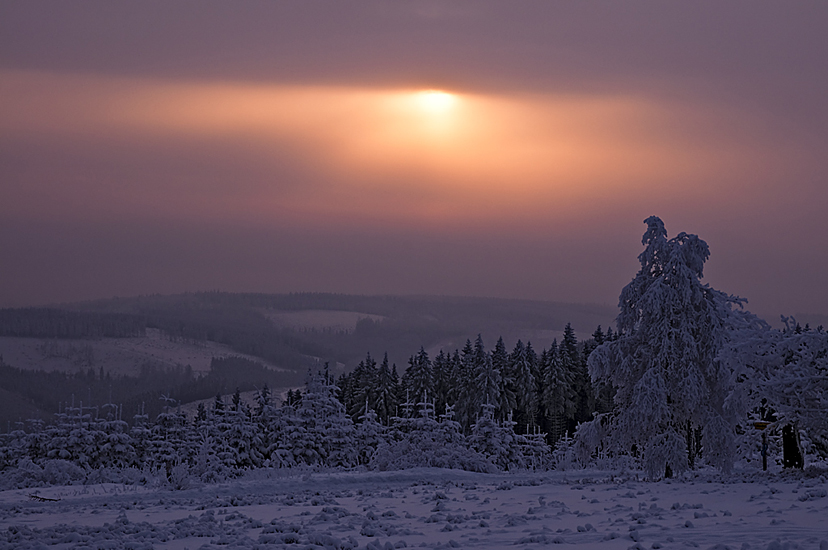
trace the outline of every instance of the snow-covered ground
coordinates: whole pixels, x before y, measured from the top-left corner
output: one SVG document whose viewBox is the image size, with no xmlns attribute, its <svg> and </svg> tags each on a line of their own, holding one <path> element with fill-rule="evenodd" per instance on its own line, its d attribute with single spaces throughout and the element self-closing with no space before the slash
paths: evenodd
<svg viewBox="0 0 828 550">
<path fill-rule="evenodd" d="M 828 550 L 828 485 L 825 476 L 796 478 L 762 473 L 738 476 L 724 483 L 714 474 L 653 483 L 605 472 L 564 472 L 509 474 L 478 474 L 452 470 L 420 469 L 396 472 L 289 473 L 263 470 L 238 481 L 177 491 L 118 485 L 70 486 L 0 492 L 0 548 L 294 548 L 392 548 L 396 547 L 461 548 L 542 548 L 552 544 L 577 545 L 584 549 L 670 548 L 797 549 Z M 36 500 L 29 496 L 35 494 L 56 500 Z"/>
</svg>

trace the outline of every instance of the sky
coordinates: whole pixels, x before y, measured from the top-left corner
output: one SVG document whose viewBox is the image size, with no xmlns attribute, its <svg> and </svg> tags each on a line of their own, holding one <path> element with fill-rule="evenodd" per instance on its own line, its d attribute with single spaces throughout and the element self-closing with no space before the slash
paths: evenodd
<svg viewBox="0 0 828 550">
<path fill-rule="evenodd" d="M 696 233 L 711 246 L 704 282 L 748 299 L 748 308 L 771 321 L 783 314 L 828 314 L 828 33 L 828 4 L 821 2 L 630 2 L 468 1 L 331 2 L 99 1 L 53 2 L 5 0 L 0 6 L 0 307 L 17 307 L 105 297 L 204 290 L 491 296 L 616 305 L 621 288 L 636 274 L 645 218 L 660 215 L 670 235 Z"/>
</svg>

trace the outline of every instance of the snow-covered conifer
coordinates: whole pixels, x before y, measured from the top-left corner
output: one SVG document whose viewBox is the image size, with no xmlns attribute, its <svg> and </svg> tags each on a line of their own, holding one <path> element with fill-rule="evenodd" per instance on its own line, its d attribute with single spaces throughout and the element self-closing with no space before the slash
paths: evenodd
<svg viewBox="0 0 828 550">
<path fill-rule="evenodd" d="M 512 422 L 500 423 L 495 418 L 496 406 L 485 403 L 468 439 L 469 446 L 487 458 L 499 469 L 504 471 L 521 469 L 527 467 L 522 450 L 522 446 L 525 442 L 524 438 L 515 434 Z"/>
<path fill-rule="evenodd" d="M 371 460 L 376 450 L 381 443 L 385 441 L 385 427 L 378 420 L 378 416 L 373 410 L 369 410 L 362 418 L 355 431 L 355 443 L 357 451 L 358 463 L 366 466 Z"/>
<path fill-rule="evenodd" d="M 514 419 L 517 424 L 517 432 L 522 433 L 528 433 L 535 424 L 538 410 L 538 400 L 536 384 L 534 373 L 537 367 L 534 363 L 537 357 L 519 339 L 510 357 L 510 376 L 513 386 L 513 391 L 516 397 L 516 405 Z"/>
<path fill-rule="evenodd" d="M 391 417 L 397 414 L 397 409 L 399 405 L 399 394 L 400 390 L 388 362 L 388 357 L 386 352 L 377 372 L 377 380 L 375 392 L 375 411 L 380 422 L 387 425 Z"/>
<path fill-rule="evenodd" d="M 491 355 L 492 367 L 500 374 L 501 380 L 501 394 L 498 408 L 496 412 L 496 418 L 502 421 L 511 417 L 516 406 L 516 397 L 514 391 L 514 385 L 511 379 L 511 371 L 509 361 L 509 355 L 502 337 L 499 338 Z"/>
<path fill-rule="evenodd" d="M 353 423 L 346 413 L 344 406 L 336 397 L 336 387 L 327 373 L 317 372 L 310 372 L 306 385 L 306 390 L 296 411 L 296 420 L 295 429 L 289 435 L 292 439 L 290 443 L 297 462 L 309 464 L 325 464 L 331 466 L 352 466 L 356 463 L 357 455 L 354 443 L 354 428 Z"/>
<path fill-rule="evenodd" d="M 165 470 L 168 476 L 174 467 L 189 462 L 191 451 L 186 415 L 178 411 L 172 411 L 168 410 L 159 414 L 151 428 L 151 439 L 149 443 L 148 454 L 151 466 Z"/>
<path fill-rule="evenodd" d="M 425 396 L 434 394 L 434 380 L 431 362 L 426 351 L 421 347 L 420 351 L 409 359 L 409 367 L 407 368 L 403 377 L 403 388 L 408 393 L 409 398 L 417 402 Z"/>
<path fill-rule="evenodd" d="M 472 377 L 468 382 L 472 387 L 477 406 L 482 410 L 484 406 L 494 415 L 492 411 L 496 411 L 500 405 L 502 389 L 502 379 L 501 374 L 493 365 L 492 357 L 486 352 L 481 335 L 478 335 L 475 344 Z"/>
<path fill-rule="evenodd" d="M 446 407 L 450 402 L 451 380 L 452 369 L 451 358 L 441 349 L 432 362 L 432 368 L 434 381 L 433 392 L 435 411 L 437 415 L 445 414 Z"/>
<path fill-rule="evenodd" d="M 473 377 L 475 356 L 474 349 L 471 342 L 468 338 L 461 353 L 455 353 L 453 357 L 452 382 L 455 394 L 454 409 L 457 419 L 463 429 L 470 429 L 474 422 L 479 411 L 479 402 L 469 381 Z"/>
<path fill-rule="evenodd" d="M 545 418 L 547 428 L 550 438 L 550 443 L 554 445 L 556 441 L 565 435 L 567 431 L 567 423 L 574 418 L 577 396 L 573 387 L 572 378 L 572 371 L 567 369 L 566 365 L 559 352 L 557 341 L 553 341 L 552 347 L 546 353 L 542 362 L 543 390 L 541 397 L 541 404 Z"/>
<path fill-rule="evenodd" d="M 584 357 L 579 348 L 576 336 L 571 324 L 567 323 L 564 329 L 563 337 L 559 347 L 559 354 L 564 368 L 569 372 L 569 376 L 576 398 L 575 422 L 582 422 L 590 419 L 594 406 L 594 398 L 592 386 Z"/>
</svg>

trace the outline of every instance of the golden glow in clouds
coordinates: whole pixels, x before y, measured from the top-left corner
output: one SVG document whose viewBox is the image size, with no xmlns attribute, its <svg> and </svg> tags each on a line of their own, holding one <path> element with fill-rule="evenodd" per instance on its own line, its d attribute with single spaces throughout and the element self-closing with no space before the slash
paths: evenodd
<svg viewBox="0 0 828 550">
<path fill-rule="evenodd" d="M 416 93 L 416 99 L 420 107 L 427 115 L 437 117 L 442 116 L 447 114 L 455 103 L 456 99 L 454 95 L 449 93 L 437 90 L 428 90 Z"/>
<path fill-rule="evenodd" d="M 440 90 L 415 90 L 142 81 L 11 73 L 0 75 L 0 90 L 6 99 L 0 106 L 0 130 L 14 134 L 37 133 L 96 136 L 103 141 L 116 134 L 131 139 L 169 142 L 192 149 L 202 143 L 225 143 L 228 156 L 242 152 L 267 168 L 275 148 L 291 150 L 295 160 L 326 181 L 327 193 L 293 191 L 292 195 L 273 195 L 253 204 L 289 204 L 296 210 L 349 213 L 386 209 L 412 219 L 427 217 L 457 220 L 465 216 L 509 215 L 519 211 L 521 216 L 568 212 L 561 203 L 610 197 L 648 188 L 664 194 L 663 181 L 679 179 L 702 181 L 723 170 L 748 167 L 753 151 L 721 146 L 714 138 L 697 139 L 700 125 L 706 135 L 717 135 L 715 117 L 633 97 L 590 95 L 483 95 Z"/>
</svg>

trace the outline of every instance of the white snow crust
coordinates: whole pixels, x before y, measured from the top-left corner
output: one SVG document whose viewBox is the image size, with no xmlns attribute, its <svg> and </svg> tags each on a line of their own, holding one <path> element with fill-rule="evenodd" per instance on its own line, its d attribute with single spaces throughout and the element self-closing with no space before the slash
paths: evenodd
<svg viewBox="0 0 828 550">
<path fill-rule="evenodd" d="M 0 491 L 0 549 L 52 548 L 155 549 L 316 548 L 355 549 L 427 548 L 536 549 L 558 544 L 587 549 L 759 549 L 763 550 L 828 549 L 828 484 L 824 475 L 798 476 L 756 472 L 725 478 L 711 471 L 694 472 L 677 481 L 643 482 L 635 474 L 592 471 L 492 474 L 436 469 L 415 469 L 396 472 L 261 470 L 231 482 L 178 491 L 112 484 Z"/>
</svg>

